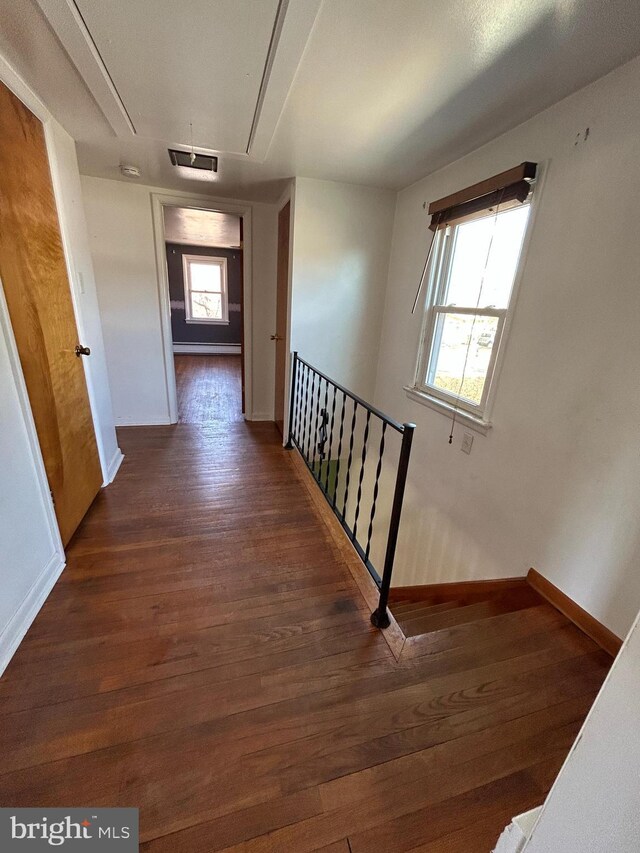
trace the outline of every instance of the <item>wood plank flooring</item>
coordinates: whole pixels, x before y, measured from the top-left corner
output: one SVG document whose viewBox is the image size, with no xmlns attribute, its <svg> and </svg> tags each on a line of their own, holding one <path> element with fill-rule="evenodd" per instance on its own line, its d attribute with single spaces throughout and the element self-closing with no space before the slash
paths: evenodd
<svg viewBox="0 0 640 853">
<path fill-rule="evenodd" d="M 216 421 L 231 422 L 243 422 L 242 408 L 241 355 L 174 355 L 178 404 L 179 422 L 189 424 L 204 424 Z"/>
<path fill-rule="evenodd" d="M 488 853 L 511 816 L 542 802 L 606 674 L 610 659 L 547 603 L 436 631 L 431 647 L 397 663 L 381 634 L 370 626 L 368 609 L 271 424 L 220 423 L 120 430 L 125 460 L 115 483 L 101 493 L 68 549 L 68 566 L 0 682 L 0 803 L 15 806 L 139 806 L 142 850 L 152 852 L 281 851 Z"/>
</svg>

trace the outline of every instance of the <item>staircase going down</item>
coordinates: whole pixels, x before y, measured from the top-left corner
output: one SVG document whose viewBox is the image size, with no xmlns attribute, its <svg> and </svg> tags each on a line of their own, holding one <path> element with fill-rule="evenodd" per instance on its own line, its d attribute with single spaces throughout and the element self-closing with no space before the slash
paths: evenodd
<svg viewBox="0 0 640 853">
<path fill-rule="evenodd" d="M 393 588 L 390 592 L 389 607 L 406 638 L 427 634 L 460 625 L 481 622 L 506 614 L 545 604 L 545 599 L 530 586 L 524 578 L 480 584 L 467 583 L 435 585 L 431 587 Z"/>
</svg>

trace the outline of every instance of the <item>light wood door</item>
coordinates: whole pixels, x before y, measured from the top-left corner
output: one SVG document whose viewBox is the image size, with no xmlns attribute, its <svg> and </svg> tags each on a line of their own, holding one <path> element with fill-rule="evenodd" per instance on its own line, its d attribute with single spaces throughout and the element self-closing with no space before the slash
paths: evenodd
<svg viewBox="0 0 640 853">
<path fill-rule="evenodd" d="M 284 435 L 284 416 L 287 344 L 286 339 L 288 304 L 289 270 L 290 212 L 290 201 L 280 211 L 278 221 L 277 282 L 276 328 L 275 333 L 275 421 L 280 432 Z"/>
<path fill-rule="evenodd" d="M 5 294 L 63 543 L 68 542 L 100 488 L 102 477 L 82 361 L 74 351 L 79 343 L 47 155 L 43 124 L 0 82 L 0 279 Z"/>
</svg>

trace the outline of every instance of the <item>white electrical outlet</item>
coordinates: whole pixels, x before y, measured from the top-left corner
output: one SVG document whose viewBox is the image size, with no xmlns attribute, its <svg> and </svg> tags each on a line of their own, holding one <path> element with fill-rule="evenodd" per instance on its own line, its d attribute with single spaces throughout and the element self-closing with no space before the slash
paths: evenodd
<svg viewBox="0 0 640 853">
<path fill-rule="evenodd" d="M 464 432 L 462 440 L 461 449 L 464 453 L 469 454 L 471 453 L 474 437 L 470 432 Z"/>
<path fill-rule="evenodd" d="M 77 276 L 80 294 L 84 294 L 85 293 L 85 289 L 84 278 L 82 272 L 78 271 Z"/>
</svg>

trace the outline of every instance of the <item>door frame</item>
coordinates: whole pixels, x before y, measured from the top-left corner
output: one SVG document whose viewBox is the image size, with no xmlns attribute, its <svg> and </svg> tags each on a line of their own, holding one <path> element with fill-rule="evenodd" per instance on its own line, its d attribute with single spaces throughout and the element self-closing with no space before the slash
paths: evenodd
<svg viewBox="0 0 640 853">
<path fill-rule="evenodd" d="M 239 215 L 243 220 L 242 267 L 243 279 L 243 339 L 242 356 L 245 380 L 245 420 L 253 420 L 252 370 L 252 250 L 252 204 L 189 193 L 151 193 L 154 238 L 156 258 L 158 296 L 164 357 L 164 370 L 168 407 L 169 423 L 178 423 L 178 410 L 171 321 L 170 300 L 166 254 L 163 210 L 165 206 L 190 208 Z"/>
<path fill-rule="evenodd" d="M 285 357 L 285 373 L 283 439 L 283 446 L 287 445 L 289 430 L 292 351 L 291 353 L 292 323 L 293 268 L 294 247 L 295 197 L 295 179 L 292 179 L 288 187 L 283 193 L 277 203 L 277 217 L 288 202 L 290 206 L 288 275 L 286 306 Z M 278 239 L 278 227 L 276 223 L 276 248 Z M 274 389 L 275 387 L 275 360 L 274 362 Z M 276 300 L 277 298 L 277 281 L 276 283 Z"/>
<path fill-rule="evenodd" d="M 291 251 L 291 211 L 292 207 L 291 200 L 288 199 L 278 204 L 277 225 L 276 269 L 275 318 L 274 331 L 276 340 L 274 344 L 274 420 L 279 431 L 281 415 L 281 431 L 283 444 L 287 444 L 288 424 L 288 393 L 290 360 L 289 307 Z M 286 226 L 286 273 L 281 283 L 281 223 Z M 282 412 L 279 411 L 278 399 L 282 392 Z M 278 335 L 282 334 L 282 348 L 280 351 Z M 282 367 L 281 386 L 279 379 L 279 367 Z M 282 312 L 284 323 L 279 322 Z M 278 360 L 281 352 L 282 362 Z M 283 217 L 285 213 L 289 215 Z"/>
</svg>

